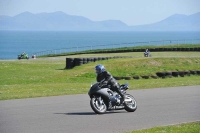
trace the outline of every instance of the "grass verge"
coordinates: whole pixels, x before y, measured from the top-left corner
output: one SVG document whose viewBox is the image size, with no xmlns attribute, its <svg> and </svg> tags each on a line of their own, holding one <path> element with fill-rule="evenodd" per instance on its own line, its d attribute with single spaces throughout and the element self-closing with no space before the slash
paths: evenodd
<svg viewBox="0 0 200 133">
<path fill-rule="evenodd" d="M 146 58 L 142 57 L 142 53 L 120 53 L 120 54 L 133 56 L 133 58 L 125 58 L 105 60 L 96 62 L 89 63 L 84 65 L 73 68 L 68 70 L 64 69 L 66 64 L 65 59 L 66 57 L 50 59 L 23 60 L 9 61 L 0 61 L 0 100 L 17 99 L 24 98 L 50 96 L 64 95 L 73 94 L 87 94 L 91 83 L 96 81 L 94 70 L 94 66 L 98 64 L 103 64 L 107 69 L 114 76 L 123 76 L 146 75 L 153 75 L 159 71 L 171 71 L 196 70 L 200 70 L 200 52 L 164 52 L 166 53 L 160 52 L 152 54 L 157 56 L 150 58 Z M 127 80 L 119 80 L 119 83 L 123 83 L 128 82 L 130 86 L 130 89 L 144 89 L 153 88 L 168 87 L 179 86 L 200 85 L 199 75 L 192 75 L 190 76 L 181 77 L 175 78 L 157 79 L 149 78 L 151 79 Z M 95 56 L 106 56 L 103 54 L 99 54 Z M 83 56 L 94 56 L 89 54 Z M 116 54 L 110 54 L 113 55 L 118 55 Z"/>
<path fill-rule="evenodd" d="M 147 129 L 141 130 L 129 132 L 126 133 L 200 133 L 200 122 L 198 121 L 199 122 L 194 122 L 181 124 L 169 126 L 158 127 Z"/>
<path fill-rule="evenodd" d="M 176 50 L 172 50 L 175 51 L 181 51 L 179 50 L 176 49 L 178 48 L 181 49 L 179 48 L 184 48 L 186 52 L 187 51 L 193 51 L 195 47 L 196 48 L 200 48 L 200 44 L 164 44 L 162 45 L 151 45 L 137 46 L 137 45 L 133 47 L 129 47 L 113 48 L 115 49 L 111 48 L 105 49 L 87 50 L 74 52 L 70 52 L 57 54 L 51 54 L 43 56 L 40 57 L 54 57 L 59 56 L 76 55 L 85 54 L 89 54 L 94 53 L 92 54 L 103 53 L 117 53 L 125 51 L 127 52 L 130 51 L 134 51 L 136 52 L 141 51 L 145 51 L 146 48 L 150 49 L 151 52 L 151 50 L 155 51 L 157 49 L 158 51 L 162 51 L 163 53 L 163 49 L 165 51 L 166 51 L 166 47 L 168 51 L 172 51 L 171 48 L 175 48 Z M 162 50 L 158 50 L 158 49 L 162 49 Z M 187 49 L 189 48 L 190 50 Z"/>
</svg>

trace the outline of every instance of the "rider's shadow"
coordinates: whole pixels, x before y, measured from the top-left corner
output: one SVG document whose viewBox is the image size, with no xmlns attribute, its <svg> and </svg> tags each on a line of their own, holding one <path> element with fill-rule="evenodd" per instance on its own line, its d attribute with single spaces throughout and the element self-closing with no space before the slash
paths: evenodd
<svg viewBox="0 0 200 133">
<path fill-rule="evenodd" d="M 69 115 L 96 115 L 96 113 L 92 112 L 70 112 L 68 113 L 53 113 L 56 114 Z"/>
<path fill-rule="evenodd" d="M 102 115 L 104 114 L 97 114 L 93 112 L 71 112 L 67 113 L 53 113 L 55 114 L 68 115 Z M 106 114 L 110 114 L 119 113 L 124 113 L 122 112 L 108 111 L 109 112 L 105 112 L 104 115 Z"/>
</svg>

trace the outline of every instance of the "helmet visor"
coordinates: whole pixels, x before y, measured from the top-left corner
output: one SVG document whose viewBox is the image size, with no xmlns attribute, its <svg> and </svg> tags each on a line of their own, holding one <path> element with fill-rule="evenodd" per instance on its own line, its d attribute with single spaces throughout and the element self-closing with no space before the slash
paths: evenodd
<svg viewBox="0 0 200 133">
<path fill-rule="evenodd" d="M 100 70 L 95 70 L 96 74 L 99 74 L 100 72 Z"/>
</svg>

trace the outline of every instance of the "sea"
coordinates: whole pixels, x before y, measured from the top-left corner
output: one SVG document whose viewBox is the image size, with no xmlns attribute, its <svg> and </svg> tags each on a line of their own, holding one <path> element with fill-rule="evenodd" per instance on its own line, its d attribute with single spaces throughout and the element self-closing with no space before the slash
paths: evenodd
<svg viewBox="0 0 200 133">
<path fill-rule="evenodd" d="M 169 44 L 173 42 L 178 44 L 185 43 L 189 44 L 196 43 L 200 44 L 200 31 L 196 32 L 189 31 L 179 32 L 106 32 L 80 31 L 82 32 L 76 31 L 19 31 L 0 31 L 0 60 L 18 59 L 17 58 L 18 55 L 24 52 L 31 56 L 42 51 L 51 51 L 61 49 L 69 49 L 73 47 L 77 49 L 80 47 L 86 47 L 95 49 L 95 47 L 100 46 L 113 45 L 122 47 L 128 44 L 133 44 L 128 46 L 134 46 L 135 44 L 140 45 L 148 45 L 151 43 L 155 43 L 160 45 L 164 45 L 167 40 Z"/>
</svg>

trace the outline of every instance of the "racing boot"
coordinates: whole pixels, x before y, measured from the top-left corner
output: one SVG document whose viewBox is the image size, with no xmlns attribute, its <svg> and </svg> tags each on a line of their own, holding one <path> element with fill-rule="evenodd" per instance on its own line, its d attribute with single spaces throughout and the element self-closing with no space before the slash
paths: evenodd
<svg viewBox="0 0 200 133">
<path fill-rule="evenodd" d="M 125 99 L 125 95 L 123 94 L 119 95 L 121 96 L 120 100 L 120 104 L 123 104 Z"/>
</svg>

